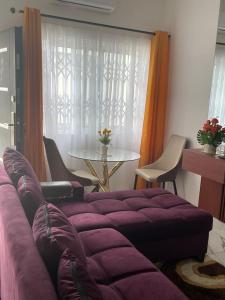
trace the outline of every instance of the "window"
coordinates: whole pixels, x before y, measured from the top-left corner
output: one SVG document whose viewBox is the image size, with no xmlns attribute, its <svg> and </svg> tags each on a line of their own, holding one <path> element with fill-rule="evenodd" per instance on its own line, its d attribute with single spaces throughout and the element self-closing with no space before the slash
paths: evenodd
<svg viewBox="0 0 225 300">
<path fill-rule="evenodd" d="M 220 118 L 219 119 L 221 124 L 225 125 L 225 46 L 221 45 L 216 45 L 215 58 L 213 76 L 211 91 L 210 99 L 209 112 L 209 118 L 216 117 Z"/>
<path fill-rule="evenodd" d="M 43 37 L 43 81 L 44 103 L 44 133 L 48 136 L 54 138 L 59 146 L 61 145 L 61 152 L 68 152 L 70 147 L 94 148 L 98 142 L 98 130 L 106 127 L 112 129 L 112 147 L 123 148 L 139 152 L 145 102 L 150 49 L 150 42 L 149 37 L 129 35 L 122 33 L 92 29 L 77 28 L 68 26 L 48 23 L 43 23 L 42 33 Z"/>
</svg>

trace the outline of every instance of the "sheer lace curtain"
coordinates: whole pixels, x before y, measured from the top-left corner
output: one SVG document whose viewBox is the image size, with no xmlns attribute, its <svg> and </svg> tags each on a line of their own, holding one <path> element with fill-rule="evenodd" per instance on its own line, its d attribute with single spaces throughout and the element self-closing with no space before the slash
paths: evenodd
<svg viewBox="0 0 225 300">
<path fill-rule="evenodd" d="M 216 117 L 218 117 L 221 124 L 225 126 L 225 46 L 221 45 L 216 45 L 215 58 L 213 76 L 211 91 L 210 99 L 209 114 L 209 118 Z"/>
<path fill-rule="evenodd" d="M 79 28 L 56 24 L 42 23 L 43 47 L 43 84 L 44 106 L 44 134 L 55 140 L 66 163 L 70 165 L 71 161 L 67 153 L 72 149 L 79 148 L 88 148 L 95 149 L 99 146 L 98 135 L 98 129 L 108 128 L 112 130 L 112 141 L 110 147 L 126 149 L 139 152 L 145 103 L 150 49 L 150 37 L 136 36 L 115 32 L 96 29 Z"/>
</svg>

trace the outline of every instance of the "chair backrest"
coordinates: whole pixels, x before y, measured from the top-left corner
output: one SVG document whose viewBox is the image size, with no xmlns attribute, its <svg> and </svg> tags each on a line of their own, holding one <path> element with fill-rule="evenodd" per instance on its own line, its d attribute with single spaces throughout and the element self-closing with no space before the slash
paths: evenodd
<svg viewBox="0 0 225 300">
<path fill-rule="evenodd" d="M 182 156 L 182 153 L 186 143 L 186 138 L 178 135 L 172 135 L 170 138 L 168 143 L 162 154 L 158 160 L 154 163 L 158 166 L 156 167 L 163 170 L 170 170 L 176 167 L 179 163 Z"/>
<path fill-rule="evenodd" d="M 51 175 L 53 181 L 68 180 L 69 180 L 70 176 L 70 172 L 69 171 L 66 167 L 63 161 L 56 144 L 55 141 L 49 138 L 43 137 L 44 144 L 45 146 L 46 154 L 49 166 L 49 168 Z"/>
</svg>

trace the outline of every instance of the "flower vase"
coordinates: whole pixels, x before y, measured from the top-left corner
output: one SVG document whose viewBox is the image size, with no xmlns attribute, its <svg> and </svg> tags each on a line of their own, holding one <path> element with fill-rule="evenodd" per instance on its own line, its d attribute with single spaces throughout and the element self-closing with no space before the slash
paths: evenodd
<svg viewBox="0 0 225 300">
<path fill-rule="evenodd" d="M 208 154 L 215 155 L 216 153 L 216 147 L 212 145 L 208 144 L 204 144 L 203 148 L 203 152 L 207 153 Z"/>
<path fill-rule="evenodd" d="M 102 157 L 107 157 L 108 147 L 108 146 L 103 144 L 101 147 L 101 153 Z"/>
</svg>

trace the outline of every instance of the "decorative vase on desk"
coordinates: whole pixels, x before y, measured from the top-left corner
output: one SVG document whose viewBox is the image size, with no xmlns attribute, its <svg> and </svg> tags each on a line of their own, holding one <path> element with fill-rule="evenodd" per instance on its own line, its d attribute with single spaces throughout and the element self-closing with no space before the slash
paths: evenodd
<svg viewBox="0 0 225 300">
<path fill-rule="evenodd" d="M 215 155 L 216 153 L 216 147 L 213 145 L 208 144 L 204 144 L 203 147 L 203 152 L 207 153 L 208 154 Z"/>
<path fill-rule="evenodd" d="M 215 155 L 216 153 L 216 149 L 225 139 L 225 127 L 222 127 L 219 123 L 218 119 L 216 118 L 212 118 L 214 119 L 208 120 L 203 124 L 203 129 L 200 129 L 197 134 L 197 139 L 199 144 L 203 145 L 203 152 L 207 153 L 211 155 Z"/>
</svg>

